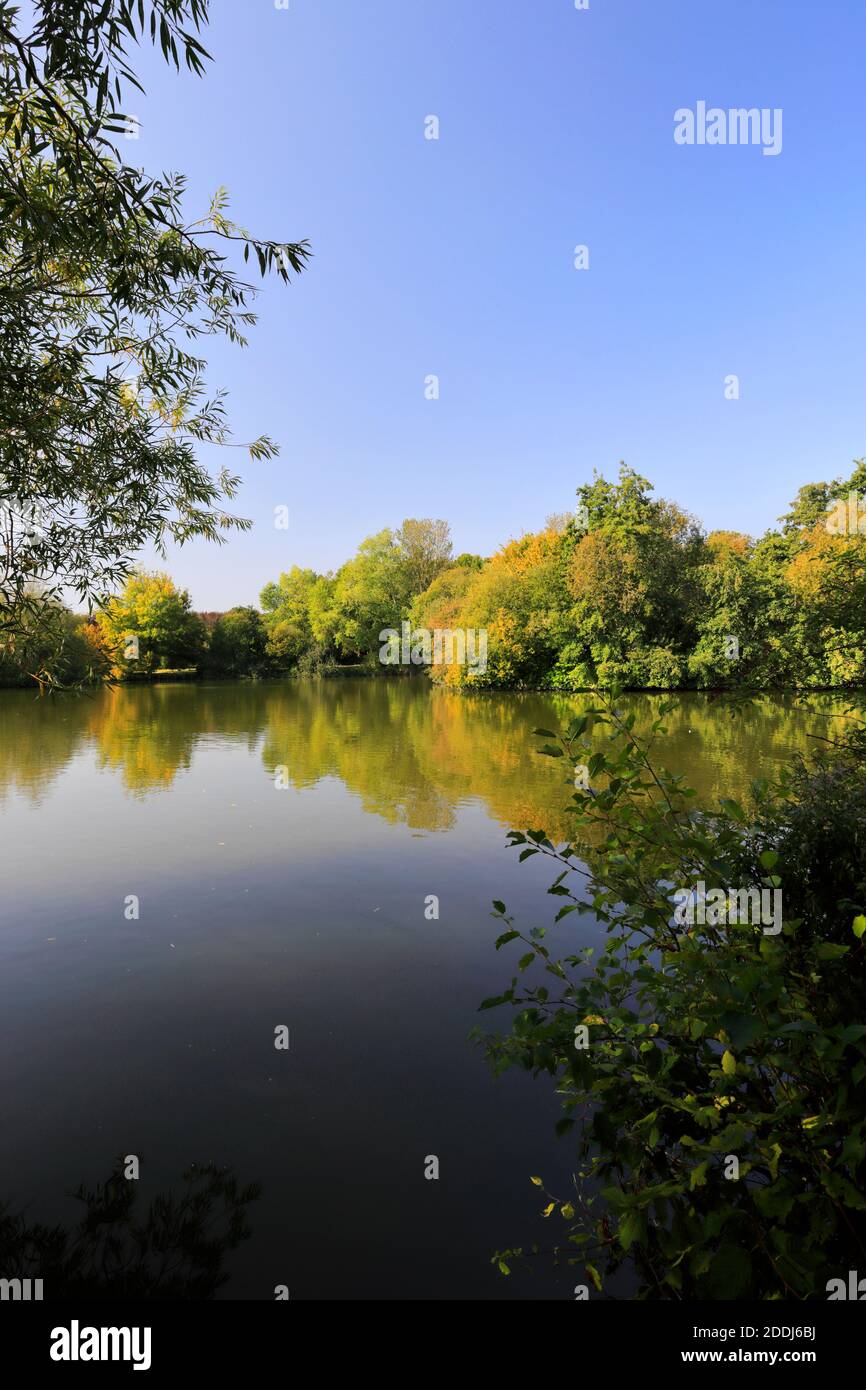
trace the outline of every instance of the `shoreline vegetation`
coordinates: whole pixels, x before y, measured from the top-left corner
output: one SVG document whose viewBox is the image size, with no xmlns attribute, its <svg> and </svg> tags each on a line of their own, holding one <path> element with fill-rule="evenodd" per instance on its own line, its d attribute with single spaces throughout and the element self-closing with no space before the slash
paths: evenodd
<svg viewBox="0 0 866 1390">
<path fill-rule="evenodd" d="M 259 674 L 229 675 L 206 673 L 195 667 L 127 673 L 116 680 L 109 679 L 91 684 L 140 685 L 172 683 L 202 683 L 241 682 L 277 684 L 287 681 L 308 681 L 340 679 L 422 680 L 425 673 L 416 669 L 380 670 L 369 664 L 347 664 L 320 667 L 309 671 L 276 671 Z M 621 687 L 623 694 L 658 696 L 685 694 L 713 696 L 733 695 L 737 692 L 728 686 L 694 688 L 653 686 L 633 687 Z M 845 685 L 810 685 L 806 691 L 800 686 L 776 686 L 757 692 L 764 695 L 793 696 L 804 694 L 860 695 L 864 690 L 862 684 Z M 464 686 L 453 687 L 450 693 L 482 696 L 506 693 L 540 695 L 554 693 L 542 686 L 516 686 L 503 689 L 481 685 L 470 687 Z M 576 686 L 563 693 L 574 695 L 592 695 L 597 693 L 598 687 Z M 0 689 L 21 689 L 21 683 L 0 684 Z"/>
<path fill-rule="evenodd" d="M 854 690 L 866 683 L 866 521 L 856 500 L 866 492 L 866 461 L 858 460 L 850 477 L 802 486 L 779 527 L 758 539 L 733 531 L 707 532 L 676 503 L 654 497 L 651 483 L 622 464 L 616 484 L 598 476 L 578 488 L 576 511 L 549 517 L 543 529 L 508 542 L 489 558 L 465 553 L 454 558 L 448 522 L 414 518 L 367 538 L 336 572 L 321 574 L 294 566 L 261 589 L 259 608 L 239 605 L 226 612 L 194 612 L 189 594 L 164 573 L 139 570 L 89 615 L 76 615 L 58 603 L 6 637 L 0 649 L 0 685 L 60 689 L 105 681 L 415 674 L 452 689 L 584 692 L 613 686 L 631 691 Z M 384 640 L 402 626 L 417 635 L 444 634 L 453 659 L 452 635 L 483 635 L 484 665 L 420 654 L 385 655 Z"/>
<path fill-rule="evenodd" d="M 812 752 L 785 760 L 772 780 L 755 780 L 747 798 L 704 800 L 660 762 L 676 702 L 662 703 L 650 730 L 639 733 L 613 691 L 563 729 L 534 729 L 547 742 L 538 752 L 564 761 L 572 803 L 567 837 L 523 826 L 507 836 L 522 861 L 540 853 L 558 875 L 548 889 L 558 908 L 549 926 L 527 928 L 500 899 L 492 902 L 511 983 L 479 1008 L 511 1010 L 510 1026 L 473 1033 L 497 1075 L 513 1067 L 548 1079 L 563 1107 L 556 1131 L 575 1151 L 573 1190 L 552 1192 L 542 1171 L 530 1178 L 554 1231 L 532 1246 L 501 1249 L 492 1258 L 504 1276 L 542 1257 L 569 1266 L 586 1281 L 578 1298 L 604 1293 L 619 1271 L 628 1271 L 637 1300 L 846 1299 L 845 1271 L 859 1267 L 866 1233 L 866 1026 L 862 1020 L 862 974 L 866 951 L 866 872 L 862 828 L 866 797 L 866 723 L 852 714 L 842 735 L 818 740 Z M 771 892 L 779 907 L 772 927 L 741 904 Z M 569 770 L 585 760 L 589 781 L 573 788 Z M 674 903 L 699 897 L 699 910 L 685 918 Z M 595 919 L 605 938 L 568 929 Z"/>
</svg>

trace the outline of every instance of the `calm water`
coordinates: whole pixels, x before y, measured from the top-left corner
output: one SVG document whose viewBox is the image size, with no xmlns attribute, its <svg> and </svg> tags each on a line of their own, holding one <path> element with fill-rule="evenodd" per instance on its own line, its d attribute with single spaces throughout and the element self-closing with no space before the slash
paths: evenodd
<svg viewBox="0 0 866 1390">
<path fill-rule="evenodd" d="M 490 899 L 503 897 L 525 927 L 548 924 L 558 903 L 543 893 L 552 875 L 534 860 L 521 867 L 503 845 L 508 827 L 561 827 L 562 765 L 534 754 L 529 730 L 571 717 L 584 701 L 533 695 L 467 697 L 430 690 L 424 680 L 140 686 L 60 701 L 38 701 L 28 692 L 0 691 L 0 839 L 4 863 L 0 940 L 0 1089 L 4 1108 L 0 1198 L 44 1221 L 70 1219 L 69 1189 L 107 1177 L 120 1153 L 142 1157 L 141 1197 L 174 1185 L 187 1164 L 211 1159 L 263 1184 L 264 1198 L 251 1209 L 254 1237 L 231 1258 L 225 1297 L 271 1299 L 275 1284 L 288 1284 L 292 1298 L 567 1298 L 575 1277 L 545 1269 L 533 1278 L 501 1279 L 488 1262 L 494 1249 L 547 1237 L 531 1173 L 565 1194 L 570 1166 L 567 1144 L 552 1137 L 559 1111 L 548 1085 L 520 1075 L 495 1079 L 467 1037 L 481 999 L 503 987 L 511 962 L 494 951 Z M 831 723 L 832 702 L 769 701 L 732 721 L 720 703 L 692 695 L 671 718 L 665 760 L 707 798 L 735 794 Z M 123 904 L 131 893 L 140 898 L 140 920 L 126 921 Z M 290 1027 L 290 1051 L 274 1051 L 274 1028 Z M 648 721 L 654 699 L 637 695 L 628 701 Z M 436 1154 L 441 1180 L 424 1180 L 424 1159 Z M 573 914 L 568 929 L 588 941 L 593 928 Z M 424 920 L 428 894 L 440 899 L 440 920 Z M 278 766 L 288 768 L 288 788 L 274 787 Z"/>
</svg>

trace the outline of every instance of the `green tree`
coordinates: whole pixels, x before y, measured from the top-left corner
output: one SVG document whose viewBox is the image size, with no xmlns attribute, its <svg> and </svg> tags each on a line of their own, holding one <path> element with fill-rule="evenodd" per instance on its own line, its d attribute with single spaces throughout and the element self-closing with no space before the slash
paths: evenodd
<svg viewBox="0 0 866 1390">
<path fill-rule="evenodd" d="M 450 562 L 452 550 L 449 524 L 443 520 L 421 519 L 405 519 L 396 534 L 395 541 L 408 584 L 409 592 L 413 595 L 422 593 Z"/>
<path fill-rule="evenodd" d="M 589 684 L 681 685 L 685 655 L 694 647 L 698 623 L 698 569 L 703 556 L 703 539 L 697 522 L 673 503 L 652 498 L 650 482 L 622 464 L 616 485 L 600 477 L 576 490 L 579 503 L 589 524 L 574 551 L 570 581 L 575 604 L 574 618 L 576 643 L 584 647 L 583 669 L 592 674 Z"/>
<path fill-rule="evenodd" d="M 375 660 L 381 645 L 379 634 L 383 629 L 398 628 L 403 620 L 408 620 L 411 603 L 447 567 L 452 549 L 447 522 L 425 519 L 406 519 L 397 531 L 387 528 L 362 541 L 355 556 L 344 564 L 331 581 L 320 585 L 307 611 L 318 641 L 332 645 L 345 660 Z"/>
<path fill-rule="evenodd" d="M 784 534 L 790 538 L 801 536 L 819 524 L 825 524 L 832 503 L 839 499 L 847 500 L 849 493 L 861 494 L 866 493 L 866 459 L 854 460 L 852 474 L 846 479 L 838 477 L 830 482 L 807 483 L 800 488 L 788 513 L 781 517 Z"/>
<path fill-rule="evenodd" d="M 722 688 L 739 684 L 746 680 L 753 684 L 763 684 L 768 668 L 767 619 L 770 594 L 753 559 L 753 546 L 748 536 L 732 532 L 714 532 L 707 539 L 703 560 L 698 572 L 699 600 L 695 614 L 697 641 L 688 656 L 688 675 L 701 688 Z"/>
<path fill-rule="evenodd" d="M 208 0 L 39 0 L 26 7 L 0 0 L 0 375 L 0 629 L 14 633 L 27 611 L 39 617 L 63 590 L 99 601 L 131 572 L 133 556 L 149 541 L 164 555 L 166 543 L 201 536 L 218 542 L 229 529 L 250 524 L 225 511 L 240 479 L 225 467 L 214 476 L 198 458 L 199 445 L 230 443 L 223 393 L 206 394 L 203 360 L 193 352 L 196 341 L 219 333 L 242 345 L 255 316 L 250 308 L 255 292 L 226 259 L 232 250 L 285 280 L 301 271 L 309 255 L 307 244 L 253 239 L 227 219 L 225 191 L 217 192 L 204 219 L 190 221 L 183 213 L 184 176 L 151 177 L 123 162 L 116 138 L 127 128 L 126 97 L 140 88 L 127 49 L 149 35 L 169 63 L 202 73 L 208 56 L 198 37 L 208 18 Z M 277 447 L 265 435 L 248 445 L 252 457 L 271 457 Z"/>
<path fill-rule="evenodd" d="M 407 577 L 402 567 L 393 531 L 387 528 L 362 541 L 355 556 L 341 567 L 335 577 L 333 607 L 335 612 L 334 633 L 337 646 L 344 656 L 359 659 L 370 656 L 379 647 L 379 632 L 386 628 L 399 627 L 409 596 Z"/>
<path fill-rule="evenodd" d="M 211 633 L 204 667 L 208 674 L 227 677 L 237 677 L 262 674 L 267 668 L 267 634 L 261 614 L 253 607 L 239 605 L 218 618 Z"/>
<path fill-rule="evenodd" d="M 306 657 L 314 665 L 334 656 L 333 580 L 328 576 L 317 575 L 315 571 L 294 566 L 290 571 L 281 574 L 277 583 L 268 583 L 261 592 L 260 599 L 264 611 L 267 634 L 267 652 L 276 669 L 293 668 Z"/>
</svg>

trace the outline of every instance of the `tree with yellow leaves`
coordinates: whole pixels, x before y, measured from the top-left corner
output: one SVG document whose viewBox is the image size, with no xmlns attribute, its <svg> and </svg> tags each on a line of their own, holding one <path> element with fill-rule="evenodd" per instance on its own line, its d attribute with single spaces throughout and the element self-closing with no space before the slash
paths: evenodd
<svg viewBox="0 0 866 1390">
<path fill-rule="evenodd" d="M 100 611 L 96 619 L 113 654 L 115 675 L 146 673 L 162 668 L 181 668 L 195 665 L 201 658 L 204 647 L 204 626 L 198 615 L 191 611 L 190 596 L 186 590 L 179 590 L 166 573 L 139 571 L 130 576 L 119 596 L 111 599 Z"/>
</svg>

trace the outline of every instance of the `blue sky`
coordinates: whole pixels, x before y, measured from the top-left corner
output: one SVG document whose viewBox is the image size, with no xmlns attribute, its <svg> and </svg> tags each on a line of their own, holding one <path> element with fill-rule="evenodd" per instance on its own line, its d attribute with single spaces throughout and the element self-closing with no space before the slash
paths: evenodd
<svg viewBox="0 0 866 1390">
<path fill-rule="evenodd" d="M 208 343 L 209 383 L 226 387 L 237 439 L 272 434 L 283 451 L 272 463 L 255 463 L 232 451 L 246 478 L 236 510 L 254 519 L 254 530 L 220 549 L 197 543 L 172 552 L 168 567 L 202 609 L 255 601 L 262 584 L 293 564 L 334 569 L 366 535 L 413 515 L 450 520 L 456 549 L 485 553 L 573 505 L 575 488 L 597 469 L 612 477 L 622 458 L 706 524 L 760 533 L 775 520 L 802 483 L 843 473 L 866 451 L 863 240 L 866 113 L 861 92 L 866 10 L 860 0 L 679 0 L 591 0 L 587 11 L 568 0 L 294 0 L 282 11 L 270 0 L 214 0 L 206 43 L 215 60 L 204 80 L 168 71 L 149 50 L 137 59 L 149 96 L 127 103 L 142 119 L 141 137 L 124 148 L 132 162 L 189 175 L 189 218 L 200 215 L 217 185 L 229 187 L 232 216 L 257 234 L 311 241 L 315 259 L 291 288 L 266 280 L 249 349 Z M 703 100 L 715 107 L 782 108 L 783 148 L 774 158 L 755 146 L 677 146 L 673 112 Z M 577 244 L 589 246 L 589 271 L 573 268 Z M 427 374 L 440 377 L 440 399 L 424 399 Z M 740 378 L 740 400 L 725 400 L 727 375 Z M 290 508 L 288 532 L 273 527 L 278 505 Z M 438 141 L 423 138 L 429 114 L 441 122 Z"/>
</svg>

